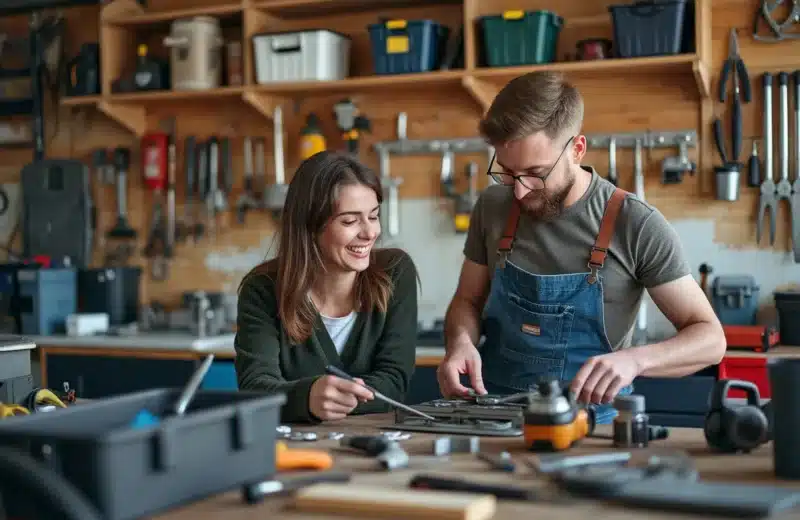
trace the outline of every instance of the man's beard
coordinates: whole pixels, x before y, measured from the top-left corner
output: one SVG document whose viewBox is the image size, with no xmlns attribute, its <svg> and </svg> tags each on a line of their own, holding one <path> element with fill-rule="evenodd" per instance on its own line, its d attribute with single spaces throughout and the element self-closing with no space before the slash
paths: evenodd
<svg viewBox="0 0 800 520">
<path fill-rule="evenodd" d="M 565 184 L 561 188 L 554 192 L 549 192 L 547 188 L 540 190 L 532 191 L 521 200 L 520 204 L 525 213 L 536 220 L 551 220 L 559 216 L 563 210 L 563 203 L 575 182 L 575 177 L 573 173 L 568 170 Z"/>
</svg>

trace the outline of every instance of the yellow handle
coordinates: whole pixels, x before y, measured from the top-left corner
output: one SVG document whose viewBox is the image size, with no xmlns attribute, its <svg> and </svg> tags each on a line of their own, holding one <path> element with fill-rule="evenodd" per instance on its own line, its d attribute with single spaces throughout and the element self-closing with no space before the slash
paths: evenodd
<svg viewBox="0 0 800 520">
<path fill-rule="evenodd" d="M 520 10 L 509 10 L 503 12 L 502 16 L 504 20 L 521 20 L 524 16 L 524 11 Z"/>
<path fill-rule="evenodd" d="M 280 471 L 306 469 L 321 470 L 330 469 L 333 465 L 333 457 L 328 453 L 321 450 L 311 450 L 291 449 L 282 441 L 276 441 L 276 469 Z"/>
</svg>

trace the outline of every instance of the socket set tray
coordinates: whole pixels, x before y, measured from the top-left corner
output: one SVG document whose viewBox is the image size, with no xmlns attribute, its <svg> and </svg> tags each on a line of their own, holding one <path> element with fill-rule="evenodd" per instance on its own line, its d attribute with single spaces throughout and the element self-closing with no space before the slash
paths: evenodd
<svg viewBox="0 0 800 520">
<path fill-rule="evenodd" d="M 524 395 L 519 394 L 514 396 L 501 396 L 485 395 L 468 398 L 437 399 L 411 406 L 413 408 L 436 418 L 436 422 L 423 418 L 401 409 L 395 410 L 395 423 L 386 429 L 423 432 L 486 436 L 510 437 L 521 436 L 524 419 L 524 412 L 528 400 L 516 400 Z"/>
</svg>

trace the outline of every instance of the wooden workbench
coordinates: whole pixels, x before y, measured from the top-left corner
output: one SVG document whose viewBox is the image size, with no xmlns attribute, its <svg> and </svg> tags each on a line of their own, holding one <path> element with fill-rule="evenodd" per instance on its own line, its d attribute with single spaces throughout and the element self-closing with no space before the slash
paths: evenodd
<svg viewBox="0 0 800 520">
<path fill-rule="evenodd" d="M 337 448 L 338 442 L 326 439 L 327 432 L 378 434 L 382 425 L 391 425 L 391 414 L 381 414 L 372 416 L 352 417 L 336 423 L 311 428 L 294 427 L 298 429 L 317 431 L 321 440 L 314 442 L 290 443 L 295 448 L 330 449 L 335 461 L 335 469 L 351 472 L 353 477 L 350 485 L 397 489 L 407 487 L 407 483 L 415 474 L 428 473 L 488 482 L 524 486 L 540 486 L 544 482 L 534 475 L 524 462 L 534 456 L 525 451 L 520 438 L 506 439 L 481 437 L 481 450 L 490 452 L 509 451 L 517 462 L 518 474 L 512 475 L 489 471 L 486 464 L 472 455 L 465 454 L 451 455 L 448 460 L 437 460 L 432 456 L 431 447 L 435 434 L 413 433 L 411 439 L 400 442 L 412 457 L 409 469 L 387 472 L 376 469 L 372 460 Z M 708 453 L 701 429 L 675 429 L 670 430 L 670 437 L 664 441 L 658 441 L 654 446 L 685 451 L 693 457 L 702 479 L 737 482 L 773 483 L 800 488 L 800 482 L 779 482 L 772 475 L 772 445 L 766 445 L 748 455 L 716 455 Z M 244 504 L 238 491 L 209 498 L 155 517 L 154 520 L 253 520 L 267 518 L 322 520 L 340 518 L 344 516 L 302 514 L 291 510 L 290 498 L 270 498 L 260 505 L 251 506 Z M 568 520 L 639 519 L 646 517 L 650 519 L 703 518 L 707 517 L 661 513 L 647 510 L 630 510 L 602 503 L 576 500 L 569 506 L 499 501 L 497 513 L 494 518 L 498 520 L 527 518 Z M 569 453 L 577 454 L 610 450 L 610 440 L 587 439 Z M 800 519 L 800 509 L 774 517 Z M 415 462 L 413 455 L 423 455 Z"/>
</svg>

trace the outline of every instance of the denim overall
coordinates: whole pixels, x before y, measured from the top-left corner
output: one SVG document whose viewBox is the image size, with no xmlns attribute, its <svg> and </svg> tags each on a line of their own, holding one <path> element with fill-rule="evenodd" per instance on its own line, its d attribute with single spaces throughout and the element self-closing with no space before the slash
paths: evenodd
<svg viewBox="0 0 800 520">
<path fill-rule="evenodd" d="M 482 348 L 483 377 L 487 392 L 494 394 L 509 394 L 532 389 L 541 378 L 557 378 L 567 385 L 589 358 L 614 351 L 605 332 L 602 277 L 599 272 L 603 266 L 621 205 L 628 193 L 617 188 L 606 206 L 598 235 L 589 255 L 588 272 L 558 275 L 539 275 L 528 272 L 514 265 L 508 258 L 512 250 L 521 209 L 515 198 L 509 212 L 504 233 L 498 245 L 499 259 L 494 274 L 490 293 L 484 310 L 483 323 L 485 342 Z M 611 422 L 616 413 L 610 403 L 596 407 L 598 425 Z M 633 389 L 629 386 L 620 391 L 621 395 L 630 394 Z"/>
</svg>

